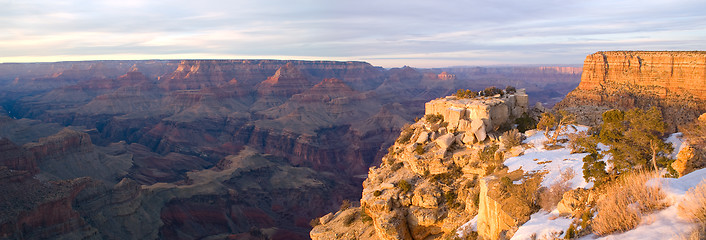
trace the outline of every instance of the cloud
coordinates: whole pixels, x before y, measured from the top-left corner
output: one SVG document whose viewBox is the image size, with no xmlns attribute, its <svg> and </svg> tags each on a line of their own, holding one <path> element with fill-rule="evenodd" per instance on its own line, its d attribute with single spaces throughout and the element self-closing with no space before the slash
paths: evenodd
<svg viewBox="0 0 706 240">
<path fill-rule="evenodd" d="M 703 50 L 706 46 L 706 2 L 693 0 L 663 1 L 557 1 L 553 0 L 525 1 L 514 0 L 394 1 L 361 0 L 357 1 L 285 0 L 251 1 L 203 0 L 144 1 L 140 0 L 102 1 L 71 0 L 37 1 L 0 0 L 0 53 L 0 62 L 27 61 L 34 59 L 78 59 L 82 56 L 106 59 L 129 56 L 153 56 L 159 58 L 169 58 L 182 56 L 275 57 L 379 61 L 389 66 L 400 66 L 411 60 L 423 68 L 425 58 L 432 65 L 448 62 L 456 65 L 473 64 L 581 63 L 586 54 L 601 50 L 633 49 L 652 50 Z"/>
</svg>

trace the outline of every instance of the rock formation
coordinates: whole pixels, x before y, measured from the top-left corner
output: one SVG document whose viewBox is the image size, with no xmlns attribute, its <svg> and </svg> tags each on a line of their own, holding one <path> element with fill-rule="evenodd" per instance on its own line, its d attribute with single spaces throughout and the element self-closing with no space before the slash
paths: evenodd
<svg viewBox="0 0 706 240">
<path fill-rule="evenodd" d="M 695 51 L 691 52 L 676 51 L 672 52 L 660 51 L 653 52 L 647 51 L 613 51 L 609 52 L 597 52 L 586 57 L 580 85 L 555 107 L 567 110 L 581 116 L 580 121 L 585 124 L 596 124 L 600 116 L 600 112 L 612 108 L 616 108 L 625 110 L 631 108 L 657 106 L 662 109 L 663 115 L 670 125 L 671 131 L 676 131 L 678 126 L 693 120 L 706 110 L 706 52 Z"/>
<path fill-rule="evenodd" d="M 328 214 L 314 221 L 316 226 L 309 235 L 314 239 L 336 239 L 343 236 L 360 239 L 434 239 L 453 238 L 458 228 L 476 215 L 479 220 L 477 233 L 483 238 L 496 239 L 512 236 L 513 231 L 528 219 L 534 208 L 516 196 L 501 189 L 499 178 L 491 174 L 530 179 L 519 170 L 511 174 L 502 171 L 502 164 L 497 165 L 496 155 L 500 158 L 509 149 L 500 149 L 495 138 L 476 137 L 478 133 L 493 133 L 494 126 L 510 124 L 516 115 L 525 112 L 527 95 L 521 91 L 516 94 L 508 94 L 502 97 L 483 97 L 472 99 L 459 99 L 450 97 L 433 100 L 425 104 L 426 117 L 403 130 L 395 145 L 390 147 L 380 166 L 371 168 L 363 185 L 363 191 L 359 206 Z M 526 183 L 539 184 L 536 180 L 522 180 Z M 462 140 L 470 135 L 473 140 Z"/>
<path fill-rule="evenodd" d="M 484 98 L 460 99 L 454 96 L 450 96 L 443 99 L 438 99 L 425 103 L 425 114 L 440 114 L 448 124 L 447 129 L 454 131 L 470 132 L 474 133 L 481 129 L 486 132 L 492 131 L 508 121 L 519 117 L 528 110 L 528 96 L 522 88 L 518 92 L 505 95 L 499 98 L 494 97 Z M 485 139 L 478 139 L 481 141 Z"/>
</svg>

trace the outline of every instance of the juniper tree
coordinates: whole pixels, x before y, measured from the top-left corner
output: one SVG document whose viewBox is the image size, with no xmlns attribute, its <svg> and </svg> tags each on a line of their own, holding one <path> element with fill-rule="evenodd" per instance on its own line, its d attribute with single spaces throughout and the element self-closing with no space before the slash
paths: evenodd
<svg viewBox="0 0 706 240">
<path fill-rule="evenodd" d="M 613 165 L 613 174 L 618 174 L 635 169 L 646 169 L 651 168 L 657 171 L 660 166 L 669 169 L 671 161 L 666 156 L 671 153 L 673 149 L 670 143 L 665 143 L 662 138 L 664 136 L 666 127 L 659 110 L 654 107 L 646 111 L 638 108 L 625 112 L 618 110 L 610 110 L 602 114 L 603 120 L 600 133 L 600 141 L 610 147 L 609 153 L 613 156 L 610 161 Z"/>
</svg>

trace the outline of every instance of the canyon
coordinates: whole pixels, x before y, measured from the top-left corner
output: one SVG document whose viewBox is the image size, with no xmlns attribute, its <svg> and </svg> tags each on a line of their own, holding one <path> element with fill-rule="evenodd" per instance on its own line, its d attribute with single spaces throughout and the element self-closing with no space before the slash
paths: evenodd
<svg viewBox="0 0 706 240">
<path fill-rule="evenodd" d="M 256 239 L 309 239 L 309 220 L 336 209 L 344 199 L 356 201 L 360 198 L 362 177 L 370 166 L 378 166 L 404 125 L 424 114 L 423 103 L 461 88 L 480 90 L 490 86 L 526 88 L 531 103 L 539 101 L 550 107 L 578 84 L 581 68 L 559 67 L 465 67 L 438 69 L 417 69 L 409 67 L 386 69 L 358 62 L 260 60 L 149 60 L 145 61 L 100 61 L 12 64 L 0 64 L 0 161 L 2 173 L 1 191 L 5 192 L 0 208 L 4 209 L 0 232 L 2 238 L 172 239 L 221 238 Z"/>
</svg>

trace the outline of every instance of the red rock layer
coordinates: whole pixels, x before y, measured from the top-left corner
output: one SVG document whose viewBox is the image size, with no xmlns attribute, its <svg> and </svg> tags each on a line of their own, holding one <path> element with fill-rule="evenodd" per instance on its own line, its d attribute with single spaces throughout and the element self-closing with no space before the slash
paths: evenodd
<svg viewBox="0 0 706 240">
<path fill-rule="evenodd" d="M 589 55 L 584 62 L 584 69 L 579 86 L 567 95 L 555 108 L 564 109 L 581 116 L 580 122 L 586 124 L 597 124 L 600 119 L 600 113 L 608 109 L 616 108 L 625 110 L 636 107 L 647 108 L 655 105 L 661 109 L 664 117 L 670 127 L 670 131 L 676 131 L 679 125 L 693 120 L 706 110 L 706 52 L 700 51 L 683 52 L 679 51 L 614 51 L 612 52 L 599 52 Z"/>
<path fill-rule="evenodd" d="M 0 166 L 5 166 L 10 169 L 17 170 L 23 170 L 33 174 L 38 173 L 39 169 L 33 155 L 27 153 L 22 147 L 18 146 L 12 142 L 8 139 L 4 138 L 0 138 Z"/>
<path fill-rule="evenodd" d="M 79 151 L 91 151 L 93 147 L 90 137 L 87 133 L 81 132 L 69 128 L 65 128 L 57 134 L 44 138 L 40 138 L 38 142 L 25 144 L 24 146 L 32 155 L 36 159 L 42 159 L 51 156 L 62 155 L 70 152 Z"/>
<path fill-rule="evenodd" d="M 663 98 L 681 95 L 689 95 L 706 101 L 706 52 L 669 52 L 617 51 L 615 52 L 599 52 L 589 55 L 584 62 L 584 71 L 577 91 L 603 91 L 609 85 L 618 85 L 626 88 L 630 87 L 645 88 Z"/>
</svg>

